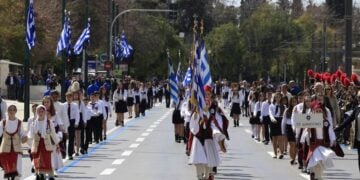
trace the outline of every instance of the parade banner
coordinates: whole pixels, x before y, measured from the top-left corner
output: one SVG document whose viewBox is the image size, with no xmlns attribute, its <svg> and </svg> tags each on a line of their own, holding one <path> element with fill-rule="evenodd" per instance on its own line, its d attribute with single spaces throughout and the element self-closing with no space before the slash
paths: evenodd
<svg viewBox="0 0 360 180">
<path fill-rule="evenodd" d="M 294 124 L 295 128 L 322 128 L 323 126 L 323 114 L 321 113 L 302 114 L 301 114 L 295 113 L 294 116 Z"/>
</svg>

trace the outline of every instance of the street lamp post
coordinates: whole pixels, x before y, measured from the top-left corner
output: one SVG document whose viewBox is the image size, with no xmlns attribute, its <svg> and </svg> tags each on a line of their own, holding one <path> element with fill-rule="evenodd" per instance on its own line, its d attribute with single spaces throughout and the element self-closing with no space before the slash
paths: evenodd
<svg viewBox="0 0 360 180">
<path fill-rule="evenodd" d="M 113 17 L 110 27 L 109 42 L 109 58 L 111 58 L 112 52 L 112 41 L 113 27 L 117 19 L 123 15 L 124 14 L 131 12 L 175 12 L 177 11 L 166 9 L 127 9 L 129 10 L 125 10 L 116 15 L 114 19 Z M 115 59 L 113 58 L 112 58 L 113 60 Z"/>
</svg>

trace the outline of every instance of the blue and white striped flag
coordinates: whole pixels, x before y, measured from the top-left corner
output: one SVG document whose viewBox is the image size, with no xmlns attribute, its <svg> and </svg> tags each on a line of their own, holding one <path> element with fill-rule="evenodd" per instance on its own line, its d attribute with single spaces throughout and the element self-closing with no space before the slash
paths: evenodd
<svg viewBox="0 0 360 180">
<path fill-rule="evenodd" d="M 189 66 L 186 72 L 185 76 L 182 83 L 183 83 L 183 87 L 185 87 L 190 84 L 191 84 L 192 80 L 191 68 Z"/>
<path fill-rule="evenodd" d="M 181 66 L 181 62 L 179 62 L 179 63 L 176 74 L 176 79 L 177 83 L 181 83 L 182 81 L 182 73 Z"/>
<path fill-rule="evenodd" d="M 122 50 L 122 57 L 125 57 L 126 58 L 130 56 L 133 49 L 131 45 L 130 44 L 129 45 L 126 37 L 123 33 L 121 36 L 121 42 L 120 42 Z"/>
<path fill-rule="evenodd" d="M 210 67 L 208 61 L 208 57 L 205 46 L 205 42 L 203 39 L 200 46 L 199 45 L 199 49 L 197 52 L 197 57 L 199 60 L 200 69 L 201 69 L 200 73 L 202 80 L 203 84 L 206 85 L 211 86 L 212 84 L 212 80 L 211 76 Z"/>
<path fill-rule="evenodd" d="M 74 52 L 77 56 L 78 55 L 83 51 L 83 46 L 85 42 L 89 41 L 90 37 L 90 17 L 88 20 L 87 26 L 83 31 L 79 38 L 75 44 L 74 48 Z"/>
<path fill-rule="evenodd" d="M 61 51 L 65 49 L 67 50 L 67 54 L 69 55 L 70 43 L 70 36 L 71 32 L 70 27 L 69 17 L 66 17 L 65 20 L 62 32 L 61 33 L 57 46 L 56 52 L 57 56 L 59 56 Z"/>
<path fill-rule="evenodd" d="M 193 95 L 196 102 L 195 102 L 197 106 L 198 112 L 202 117 L 205 106 L 206 108 L 205 93 L 204 88 L 204 84 L 201 76 L 201 72 L 200 59 L 196 57 L 195 56 L 193 67 L 194 72 L 193 75 L 194 75 L 192 85 L 193 93 L 194 93 Z M 198 46 L 199 44 L 197 40 L 195 44 L 195 48 L 198 52 L 199 49 Z M 196 54 L 199 54 L 197 51 Z"/>
<path fill-rule="evenodd" d="M 120 41 L 120 38 L 116 37 L 115 36 L 114 42 L 115 40 L 114 46 L 115 54 L 114 54 L 116 58 L 121 58 L 122 56 L 122 49 Z"/>
<path fill-rule="evenodd" d="M 29 0 L 29 5 L 27 13 L 26 30 L 26 40 L 29 50 L 31 50 L 35 45 L 36 38 L 35 23 L 34 11 L 33 4 L 33 0 Z"/>
<path fill-rule="evenodd" d="M 175 103 L 178 101 L 178 85 L 176 81 L 176 75 L 173 68 L 173 64 L 171 59 L 172 58 L 168 57 L 169 73 L 169 77 L 170 93 L 171 97 Z"/>
</svg>

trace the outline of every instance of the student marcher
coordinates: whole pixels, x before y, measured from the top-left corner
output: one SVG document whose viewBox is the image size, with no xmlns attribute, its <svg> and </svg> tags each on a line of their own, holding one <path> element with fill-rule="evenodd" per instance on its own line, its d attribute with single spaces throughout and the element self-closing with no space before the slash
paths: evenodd
<svg viewBox="0 0 360 180">
<path fill-rule="evenodd" d="M 1 142 L 0 149 L 0 164 L 4 171 L 4 179 L 6 178 L 10 180 L 15 180 L 15 178 L 21 177 L 22 173 L 22 143 L 26 143 L 27 139 L 25 132 L 22 128 L 22 122 L 16 116 L 17 109 L 15 105 L 10 105 L 8 108 L 8 117 L 4 119 L 0 122 L 0 136 L 3 137 Z"/>
<path fill-rule="evenodd" d="M 59 140 L 56 134 L 55 129 L 53 124 L 47 117 L 47 111 L 45 106 L 41 105 L 37 107 L 36 112 L 37 116 L 35 120 L 32 124 L 30 130 L 28 134 L 28 138 L 32 140 L 31 152 L 34 159 L 34 165 L 36 173 L 36 180 L 45 180 L 45 175 L 48 174 L 50 180 L 54 180 L 54 170 L 52 166 L 52 157 L 51 152 L 56 151 L 56 147 L 59 142 Z"/>
<path fill-rule="evenodd" d="M 66 95 L 66 101 L 63 105 L 67 112 L 67 116 L 65 120 L 66 121 L 67 121 L 69 125 L 68 130 L 68 136 L 69 134 L 68 141 L 68 149 L 67 153 L 68 157 L 69 160 L 73 160 L 74 149 L 75 141 L 75 131 L 77 127 L 78 129 L 80 118 L 80 114 L 78 106 L 74 101 L 73 103 L 73 96 L 71 92 L 67 92 Z"/>
</svg>

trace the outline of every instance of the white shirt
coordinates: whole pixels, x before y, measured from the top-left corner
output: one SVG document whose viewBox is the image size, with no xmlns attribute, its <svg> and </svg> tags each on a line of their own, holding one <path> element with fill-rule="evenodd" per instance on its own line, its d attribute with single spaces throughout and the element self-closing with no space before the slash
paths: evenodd
<svg viewBox="0 0 360 180">
<path fill-rule="evenodd" d="M 54 106 L 56 113 L 56 115 L 58 119 L 57 121 L 60 121 L 59 125 L 64 125 L 65 131 L 68 131 L 66 130 L 69 125 L 68 126 L 67 121 L 63 121 L 66 119 L 67 115 L 67 111 L 64 110 L 64 108 L 63 104 L 57 101 L 58 102 L 54 102 Z"/>
<path fill-rule="evenodd" d="M 256 102 L 254 106 L 254 110 L 253 115 L 256 117 L 258 111 L 261 111 L 261 102 L 259 101 L 257 102 Z M 261 112 L 260 113 L 261 115 Z"/>
<path fill-rule="evenodd" d="M 148 99 L 147 92 L 147 89 L 143 89 L 141 90 L 140 91 L 140 100 L 144 100 L 145 99 L 147 103 Z"/>
<path fill-rule="evenodd" d="M 107 117 L 107 113 L 105 108 L 106 106 L 106 101 L 100 100 L 98 100 L 98 103 L 100 103 L 102 107 L 102 113 L 100 113 L 104 115 L 103 116 L 105 119 Z"/>
<path fill-rule="evenodd" d="M 13 85 L 14 84 L 14 80 L 13 76 L 10 76 L 10 85 Z"/>
<path fill-rule="evenodd" d="M 231 101 L 233 103 L 239 103 L 240 105 L 240 92 L 238 91 L 231 91 L 230 95 L 229 96 L 229 101 Z"/>
<path fill-rule="evenodd" d="M 113 94 L 113 102 L 114 104 L 119 101 L 122 100 L 124 101 L 126 98 L 127 91 L 125 89 L 122 93 L 122 90 L 120 90 L 116 89 Z"/>
<path fill-rule="evenodd" d="M 271 102 L 270 104 L 268 100 L 265 101 L 263 101 L 261 105 L 261 118 L 267 116 L 269 116 L 269 109 Z"/>
<path fill-rule="evenodd" d="M 78 108 L 80 114 L 81 112 L 82 116 L 82 119 L 85 124 L 89 119 L 90 118 L 88 113 L 87 108 L 84 102 L 82 100 L 80 103 L 80 107 L 78 103 L 80 102 L 79 101 L 75 101 L 72 103 L 75 103 Z"/>
<path fill-rule="evenodd" d="M 70 103 L 70 119 L 69 118 L 68 110 L 69 108 L 69 104 L 68 102 L 64 102 L 66 103 L 63 103 L 63 106 L 66 112 L 66 117 L 64 118 L 64 122 L 69 125 L 68 128 L 70 125 L 70 120 L 71 120 L 74 119 L 75 121 L 75 126 L 78 126 L 79 125 L 80 117 L 80 112 L 78 106 L 79 105 L 73 102 Z"/>
<path fill-rule="evenodd" d="M 230 90 L 228 86 L 223 86 L 222 89 L 222 93 L 223 97 L 225 94 L 230 92 Z M 228 95 L 229 95 L 229 94 L 228 93 Z"/>
<path fill-rule="evenodd" d="M 21 121 L 17 119 L 15 120 L 11 120 L 7 119 L 6 121 L 5 128 L 3 126 L 3 121 L 0 121 L 0 136 L 2 136 L 4 132 L 3 130 L 5 129 L 8 133 L 14 133 L 16 131 L 18 127 L 18 122 Z M 21 125 L 19 131 L 20 132 L 18 132 L 20 136 L 21 137 L 27 136 L 26 135 L 26 134 L 23 129 Z"/>
<path fill-rule="evenodd" d="M 282 117 L 281 111 L 279 106 L 278 108 L 278 110 L 276 113 L 276 107 L 277 105 L 281 106 L 278 104 L 271 104 L 269 107 L 269 114 L 270 118 L 274 120 L 275 118 Z"/>
<path fill-rule="evenodd" d="M 188 101 L 185 101 L 182 105 L 180 113 L 182 118 L 183 116 L 184 118 L 185 123 L 190 122 L 191 114 L 192 113 L 190 109 L 189 111 L 188 105 Z"/>
<path fill-rule="evenodd" d="M 90 111 L 89 110 L 90 116 L 90 117 L 102 115 L 100 114 L 104 114 L 103 115 L 107 112 L 104 113 L 104 108 L 102 104 L 103 103 L 95 102 L 96 103 L 89 102 L 89 105 L 88 103 L 87 107 Z"/>
</svg>

